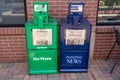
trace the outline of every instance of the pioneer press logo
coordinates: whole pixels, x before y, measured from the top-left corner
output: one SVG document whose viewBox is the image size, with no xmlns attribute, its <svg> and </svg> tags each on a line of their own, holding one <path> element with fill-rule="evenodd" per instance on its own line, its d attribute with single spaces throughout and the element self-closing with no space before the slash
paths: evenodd
<svg viewBox="0 0 120 80">
<path fill-rule="evenodd" d="M 33 61 L 49 61 L 53 59 L 49 57 L 40 57 L 36 58 L 38 57 L 33 57 Z"/>
</svg>

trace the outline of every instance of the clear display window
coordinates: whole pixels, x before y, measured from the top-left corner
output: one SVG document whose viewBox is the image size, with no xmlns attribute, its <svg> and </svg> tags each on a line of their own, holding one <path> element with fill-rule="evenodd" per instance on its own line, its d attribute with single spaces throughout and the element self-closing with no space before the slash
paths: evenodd
<svg viewBox="0 0 120 80">
<path fill-rule="evenodd" d="M 37 45 L 35 46 L 40 45 L 52 45 L 52 29 L 32 29 L 32 38 L 33 42 L 32 42 L 34 46 Z"/>
<path fill-rule="evenodd" d="M 84 29 L 78 29 L 80 30 L 76 29 L 66 29 L 65 32 L 64 36 L 65 34 L 65 45 L 84 45 L 85 40 L 86 36 L 86 30 Z"/>
</svg>

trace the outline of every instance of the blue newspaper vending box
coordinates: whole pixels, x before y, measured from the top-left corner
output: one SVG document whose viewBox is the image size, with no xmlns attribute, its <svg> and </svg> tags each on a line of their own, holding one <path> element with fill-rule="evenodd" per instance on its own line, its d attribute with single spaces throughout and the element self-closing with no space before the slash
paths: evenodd
<svg viewBox="0 0 120 80">
<path fill-rule="evenodd" d="M 69 6 L 69 13 L 66 19 L 61 19 L 60 22 L 60 27 L 61 25 L 60 30 L 60 72 L 87 72 L 88 68 L 89 52 L 90 43 L 91 31 L 91 25 L 89 21 L 85 18 L 83 16 L 83 11 L 84 3 L 70 3 Z"/>
</svg>

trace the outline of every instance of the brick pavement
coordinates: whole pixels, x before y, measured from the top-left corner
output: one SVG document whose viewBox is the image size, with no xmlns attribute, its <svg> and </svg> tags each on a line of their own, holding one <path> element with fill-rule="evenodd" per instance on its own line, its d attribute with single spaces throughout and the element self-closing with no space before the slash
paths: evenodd
<svg viewBox="0 0 120 80">
<path fill-rule="evenodd" d="M 50 75 L 29 75 L 27 69 L 27 63 L 0 63 L 0 80 L 120 80 L 120 61 L 117 65 L 114 70 L 112 74 L 109 74 L 109 72 L 114 62 L 113 60 L 109 60 L 105 62 L 104 60 L 90 60 L 89 65 L 89 69 L 87 73 L 61 73 Z"/>
</svg>

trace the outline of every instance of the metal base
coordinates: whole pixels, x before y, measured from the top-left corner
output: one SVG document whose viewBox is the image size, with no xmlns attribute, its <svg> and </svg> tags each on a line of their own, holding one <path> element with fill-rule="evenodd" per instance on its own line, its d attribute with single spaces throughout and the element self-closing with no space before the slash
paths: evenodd
<svg viewBox="0 0 120 80">
<path fill-rule="evenodd" d="M 31 70 L 30 69 L 29 74 L 56 74 L 57 72 L 57 70 Z"/>
<path fill-rule="evenodd" d="M 60 69 L 60 72 L 87 72 L 89 70 L 87 69 Z"/>
</svg>

